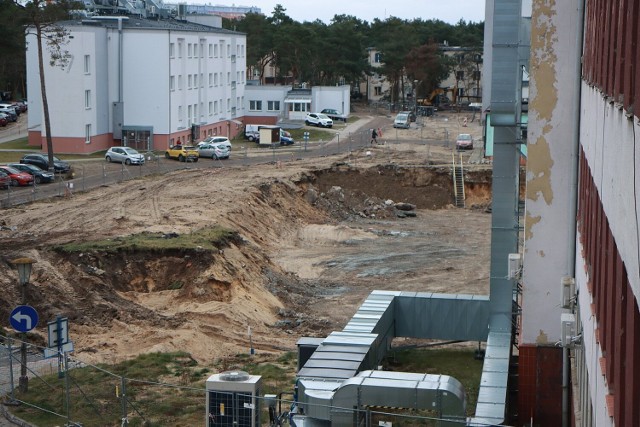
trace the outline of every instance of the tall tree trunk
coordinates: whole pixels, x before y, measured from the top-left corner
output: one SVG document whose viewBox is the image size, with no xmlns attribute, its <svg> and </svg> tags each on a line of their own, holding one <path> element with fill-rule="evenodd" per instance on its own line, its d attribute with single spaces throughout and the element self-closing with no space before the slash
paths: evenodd
<svg viewBox="0 0 640 427">
<path fill-rule="evenodd" d="M 35 26 L 36 30 L 38 58 L 42 103 L 44 117 L 47 146 L 49 169 L 49 171 L 54 171 L 54 162 L 53 158 L 54 156 L 49 114 L 48 103 L 46 92 L 43 57 L 42 40 L 42 29 L 40 25 L 36 24 Z"/>
</svg>

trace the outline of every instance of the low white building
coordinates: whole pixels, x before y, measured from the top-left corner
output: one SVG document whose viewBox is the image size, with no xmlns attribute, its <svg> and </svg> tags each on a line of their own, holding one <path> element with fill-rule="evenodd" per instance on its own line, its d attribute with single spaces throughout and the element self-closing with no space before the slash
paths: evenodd
<svg viewBox="0 0 640 427">
<path fill-rule="evenodd" d="M 51 131 L 55 152 L 89 153 L 104 150 L 111 146 L 120 144 L 142 149 L 161 150 L 179 140 L 184 143 L 211 135 L 227 135 L 231 137 L 241 131 L 245 100 L 246 36 L 242 33 L 185 21 L 139 19 L 131 17 L 108 16 L 59 23 L 69 31 L 68 43 L 64 48 L 69 53 L 69 63 L 65 68 L 49 66 L 49 52 L 45 49 L 45 79 L 51 122 Z M 46 145 L 35 36 L 29 35 L 27 39 L 27 79 L 30 103 L 29 126 L 29 143 L 35 146 Z"/>
<path fill-rule="evenodd" d="M 247 85 L 245 89 L 246 109 L 245 122 L 255 124 L 275 124 L 281 121 L 303 121 L 309 112 L 319 112 L 326 108 L 334 109 L 348 116 L 350 112 L 350 89 L 349 85 L 335 86 L 316 86 L 309 88 L 303 88 L 293 89 L 289 86 L 273 85 Z"/>
</svg>

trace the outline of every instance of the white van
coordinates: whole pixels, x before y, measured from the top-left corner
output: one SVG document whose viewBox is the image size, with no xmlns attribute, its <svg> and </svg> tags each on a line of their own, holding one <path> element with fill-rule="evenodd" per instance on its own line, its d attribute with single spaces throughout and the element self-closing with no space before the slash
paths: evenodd
<svg viewBox="0 0 640 427">
<path fill-rule="evenodd" d="M 403 128 L 408 129 L 410 126 L 410 118 L 408 113 L 406 112 L 400 112 L 396 117 L 394 121 L 393 126 L 395 128 Z"/>
</svg>

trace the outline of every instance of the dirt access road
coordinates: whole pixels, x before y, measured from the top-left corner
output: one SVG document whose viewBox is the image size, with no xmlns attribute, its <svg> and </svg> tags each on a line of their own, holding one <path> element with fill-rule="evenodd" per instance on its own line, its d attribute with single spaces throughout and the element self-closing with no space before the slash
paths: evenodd
<svg viewBox="0 0 640 427">
<path fill-rule="evenodd" d="M 247 328 L 251 326 L 253 343 L 257 352 L 295 351 L 295 342 L 302 336 L 323 336 L 342 327 L 373 289 L 474 294 L 488 294 L 490 216 L 485 209 L 490 193 L 490 169 L 469 173 L 467 209 L 452 208 L 450 163 L 451 149 L 441 135 L 458 133 L 459 117 L 438 117 L 415 129 L 383 132 L 387 144 L 360 149 L 344 155 L 220 169 L 193 169 L 137 179 L 83 193 L 2 211 L 0 278 L 0 316 L 5 319 L 20 300 L 16 272 L 6 261 L 24 255 L 36 260 L 26 300 L 39 311 L 42 325 L 60 315 L 69 318 L 71 339 L 76 343 L 74 357 L 89 362 L 113 362 L 151 351 L 186 351 L 202 363 L 249 351 Z M 147 232 L 184 234 L 219 225 L 237 233 L 216 251 L 194 248 L 158 253 L 142 249 L 116 253 L 89 251 L 69 254 L 55 250 L 57 244 L 122 238 Z M 396 201 L 416 204 L 416 217 L 398 218 L 393 205 Z M 391 122 L 390 116 L 374 117 L 377 127 Z M 474 123 L 469 129 L 479 138 L 480 127 Z M 35 331 L 45 343 L 46 327 Z"/>
</svg>

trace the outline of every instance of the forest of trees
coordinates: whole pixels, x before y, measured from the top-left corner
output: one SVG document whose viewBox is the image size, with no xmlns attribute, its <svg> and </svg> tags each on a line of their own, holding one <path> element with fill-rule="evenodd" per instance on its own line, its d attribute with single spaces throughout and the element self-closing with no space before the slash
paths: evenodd
<svg viewBox="0 0 640 427">
<path fill-rule="evenodd" d="M 223 27 L 247 33 L 247 63 L 252 75 L 257 75 L 264 84 L 264 71 L 267 66 L 274 66 L 278 73 L 277 80 L 283 82 L 305 82 L 311 85 L 325 85 L 348 84 L 354 87 L 369 74 L 374 72 L 367 62 L 367 48 L 374 47 L 382 56 L 382 67 L 374 71 L 386 76 L 391 86 L 390 99 L 395 102 L 401 97 L 398 88 L 405 86 L 403 78 L 410 82 L 418 81 L 417 96 L 423 97 L 430 93 L 448 76 L 455 64 L 452 58 L 444 56 L 437 46 L 447 43 L 451 46 L 463 46 L 481 53 L 483 44 L 484 24 L 460 21 L 453 26 L 437 19 L 424 20 L 420 19 L 404 20 L 394 17 L 368 23 L 353 16 L 335 15 L 328 25 L 319 20 L 301 23 L 291 19 L 281 5 L 277 5 L 270 16 L 249 13 L 241 20 L 224 20 Z"/>
<path fill-rule="evenodd" d="M 462 46 L 482 50 L 484 24 L 460 21 L 455 26 L 436 19 L 403 20 L 395 17 L 369 22 L 348 15 L 335 15 L 329 25 L 318 20 L 300 23 L 291 19 L 281 5 L 277 5 L 271 15 L 249 14 L 239 20 L 223 20 L 223 27 L 247 33 L 247 65 L 262 78 L 266 66 L 273 65 L 278 70 L 280 78 L 289 77 L 291 83 L 304 82 L 314 85 L 356 84 L 373 71 L 367 63 L 367 48 L 374 47 L 381 53 L 383 66 L 376 71 L 386 76 L 393 88 L 401 85 L 403 79 L 419 82 L 417 89 L 418 97 L 430 93 L 449 73 L 453 64 L 441 54 L 438 45 L 447 42 L 451 46 Z M 15 0 L 0 0 L 0 28 L 5 29 L 0 40 L 0 51 L 3 59 L 0 63 L 0 91 L 11 91 L 14 98 L 26 97 L 25 25 L 30 22 L 25 7 Z M 390 94 L 397 100 L 398 92 Z"/>
</svg>

